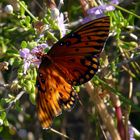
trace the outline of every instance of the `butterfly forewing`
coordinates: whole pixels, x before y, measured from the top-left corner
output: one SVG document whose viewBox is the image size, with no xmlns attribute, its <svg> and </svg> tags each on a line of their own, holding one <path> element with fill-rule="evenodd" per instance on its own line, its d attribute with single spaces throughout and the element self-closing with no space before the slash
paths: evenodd
<svg viewBox="0 0 140 140">
<path fill-rule="evenodd" d="M 104 18 L 97 19 L 89 22 L 81 26 L 74 31 L 67 35 L 55 44 L 52 48 L 48 53 L 48 54 L 52 59 L 57 67 L 62 71 L 63 75 L 71 85 L 79 85 L 84 83 L 90 80 L 94 75 L 97 72 L 99 63 L 99 55 L 102 50 L 108 36 L 109 32 L 110 24 L 109 17 L 102 17 Z"/>
</svg>

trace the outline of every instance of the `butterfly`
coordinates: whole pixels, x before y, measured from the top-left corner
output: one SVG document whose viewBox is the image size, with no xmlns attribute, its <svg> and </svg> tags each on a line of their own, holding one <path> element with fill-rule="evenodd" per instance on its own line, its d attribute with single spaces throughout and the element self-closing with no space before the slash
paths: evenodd
<svg viewBox="0 0 140 140">
<path fill-rule="evenodd" d="M 38 70 L 38 74 L 36 82 L 37 94 L 37 111 L 38 117 L 43 128 L 47 129 L 51 127 L 54 118 L 62 113 L 62 110 L 66 110 L 68 111 L 72 109 L 78 94 L 74 91 L 73 86 L 81 85 L 85 83 L 91 79 L 97 71 L 99 66 L 99 57 L 107 38 L 109 33 L 110 23 L 109 17 L 103 17 L 98 19 L 94 20 L 82 25 L 61 39 L 55 44 L 53 46 L 48 52 L 43 54 L 41 58 L 41 63 Z"/>
</svg>

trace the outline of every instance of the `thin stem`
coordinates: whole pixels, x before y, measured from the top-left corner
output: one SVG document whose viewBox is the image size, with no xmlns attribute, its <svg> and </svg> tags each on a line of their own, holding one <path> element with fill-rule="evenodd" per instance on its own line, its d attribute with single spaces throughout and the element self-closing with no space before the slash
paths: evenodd
<svg viewBox="0 0 140 140">
<path fill-rule="evenodd" d="M 80 0 L 80 2 L 83 13 L 84 16 L 87 16 L 87 11 L 89 8 L 89 6 L 86 0 Z"/>
<path fill-rule="evenodd" d="M 130 63 L 139 59 L 140 59 L 140 55 L 136 55 L 138 56 L 131 58 L 127 60 L 125 60 L 121 62 L 116 65 L 118 67 L 120 67 L 126 64 Z"/>
<path fill-rule="evenodd" d="M 129 105 L 125 107 L 127 107 L 127 108 L 124 114 L 125 114 L 125 120 L 123 121 L 125 121 L 126 135 L 126 139 L 129 140 L 130 139 L 129 136 L 129 127 L 128 123 L 129 119 L 129 115 L 131 110 L 131 105 Z M 129 80 L 129 93 L 128 98 L 131 99 L 133 91 L 133 79 L 130 75 Z"/>
<path fill-rule="evenodd" d="M 131 72 L 131 70 L 124 66 L 121 67 L 124 69 L 127 73 L 128 71 L 128 74 L 132 77 L 137 79 L 136 75 Z"/>
<path fill-rule="evenodd" d="M 69 140 L 75 140 L 68 137 L 68 136 L 52 128 L 49 129 L 49 130 L 59 135 L 64 137 Z"/>
<path fill-rule="evenodd" d="M 7 88 L 11 87 L 10 86 L 9 84 L 1 84 L 0 82 L 0 87 Z"/>
<path fill-rule="evenodd" d="M 36 21 L 38 21 L 38 19 L 25 7 L 20 0 L 18 0 L 19 5 L 23 7 L 28 14 Z"/>
<path fill-rule="evenodd" d="M 25 92 L 26 91 L 21 91 L 15 98 L 14 100 L 10 102 L 7 108 L 0 110 L 1 111 L 5 111 L 5 109 L 7 113 L 8 113 L 10 109 L 22 96 Z"/>
<path fill-rule="evenodd" d="M 52 39 L 55 41 L 53 42 L 57 42 L 58 40 L 51 32 L 47 31 L 48 36 Z"/>
<path fill-rule="evenodd" d="M 140 19 L 140 16 L 139 16 L 136 14 L 130 11 L 119 6 L 115 4 L 109 4 L 121 10 L 134 16 L 135 16 L 135 17 Z"/>
</svg>

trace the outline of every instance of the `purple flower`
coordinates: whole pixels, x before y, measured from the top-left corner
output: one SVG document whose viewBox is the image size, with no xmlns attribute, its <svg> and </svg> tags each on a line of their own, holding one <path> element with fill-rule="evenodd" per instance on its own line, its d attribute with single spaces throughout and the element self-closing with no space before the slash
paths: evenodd
<svg viewBox="0 0 140 140">
<path fill-rule="evenodd" d="M 115 7 L 111 5 L 107 5 L 104 7 L 104 11 L 111 11 L 115 10 Z"/>
<path fill-rule="evenodd" d="M 113 4 L 117 4 L 120 2 L 117 0 L 113 0 L 109 2 L 111 3 L 109 4 L 103 4 L 97 7 L 92 8 L 87 11 L 88 17 L 84 18 L 82 22 L 83 24 L 92 20 L 98 18 L 105 16 L 104 13 L 107 11 L 111 11 L 115 10 L 115 7 L 110 4 L 112 3 Z"/>
<path fill-rule="evenodd" d="M 23 74 L 27 74 L 26 73 L 29 68 L 31 63 L 31 61 L 27 60 L 29 61 L 25 60 L 27 61 L 24 60 L 24 70 Z"/>
<path fill-rule="evenodd" d="M 30 50 L 27 48 L 23 48 L 25 49 L 20 50 L 20 56 L 23 58 L 27 58 L 30 53 Z"/>
<path fill-rule="evenodd" d="M 119 0 L 110 0 L 110 3 L 118 5 L 119 4 Z"/>
<path fill-rule="evenodd" d="M 22 59 L 23 57 L 24 65 L 24 72 L 22 73 L 26 74 L 27 69 L 30 67 L 31 61 L 33 58 L 33 56 L 31 54 L 29 49 L 27 48 L 23 48 L 25 49 L 20 50 L 20 55 Z"/>
<path fill-rule="evenodd" d="M 56 8 L 51 9 L 51 15 L 52 19 L 54 19 L 57 23 L 58 26 L 61 34 L 61 38 L 62 37 L 66 34 L 66 28 L 64 22 L 65 24 L 64 17 L 63 13 L 60 13 L 58 8 L 54 7 Z M 61 0 L 59 6 L 60 9 L 61 5 L 62 7 L 63 1 Z"/>
<path fill-rule="evenodd" d="M 59 18 L 60 13 L 58 8 L 55 7 L 51 9 L 51 18 L 55 20 L 57 19 L 58 16 Z"/>
<path fill-rule="evenodd" d="M 24 66 L 23 67 L 24 71 L 23 74 L 26 74 L 27 70 L 29 69 L 30 65 L 33 65 L 38 67 L 40 65 L 41 61 L 42 60 L 38 58 L 39 54 L 41 59 L 41 55 L 42 55 L 45 48 L 49 46 L 46 44 L 41 44 L 39 45 L 31 50 L 31 51 L 27 48 L 25 48 L 21 50 L 20 50 L 19 54 L 20 53 L 21 58 L 23 58 Z"/>
<path fill-rule="evenodd" d="M 48 46 L 47 42 L 46 44 L 41 44 L 35 47 L 31 50 L 31 52 L 33 55 L 37 55 L 36 54 L 44 51 L 44 49 L 48 47 Z"/>
<path fill-rule="evenodd" d="M 129 129 L 129 134 L 130 140 L 136 140 L 134 137 L 134 131 L 132 126 L 130 124 Z"/>
<path fill-rule="evenodd" d="M 61 33 L 62 37 L 66 34 L 66 30 L 64 22 L 64 16 L 61 12 L 60 14 L 57 18 L 58 25 Z"/>
</svg>

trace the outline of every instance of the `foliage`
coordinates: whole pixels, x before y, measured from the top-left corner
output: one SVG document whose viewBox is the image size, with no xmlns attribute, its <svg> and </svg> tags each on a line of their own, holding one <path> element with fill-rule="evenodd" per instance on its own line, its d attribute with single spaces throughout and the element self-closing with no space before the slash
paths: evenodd
<svg viewBox="0 0 140 140">
<path fill-rule="evenodd" d="M 1 2 L 1 25 L 2 29 L 0 32 L 0 85 L 0 139 L 46 139 L 60 139 L 60 137 L 49 130 L 42 130 L 38 121 L 35 108 L 35 96 L 36 91 L 35 86 L 37 73 L 37 69 L 32 64 L 24 75 L 24 61 L 20 55 L 20 51 L 25 48 L 31 50 L 36 46 L 43 43 L 49 46 L 46 50 L 62 37 L 64 32 L 68 32 L 74 28 L 75 24 L 80 24 L 81 16 L 83 12 L 80 3 L 83 0 L 75 2 L 70 0 L 64 2 L 61 12 L 68 11 L 68 16 L 65 16 L 65 22 L 60 23 L 56 22 L 56 16 L 59 16 L 60 12 L 53 9 L 52 11 L 50 2 L 40 1 L 28 1 L 9 0 Z M 112 4 L 116 9 L 112 11 L 106 11 L 106 15 L 110 16 L 111 25 L 110 30 L 110 35 L 100 59 L 100 69 L 97 74 L 92 80 L 92 83 L 98 93 L 101 93 L 102 100 L 104 100 L 106 107 L 112 111 L 109 111 L 110 115 L 115 114 L 113 110 L 116 106 L 117 101 L 121 102 L 123 115 L 126 119 L 125 121 L 129 120 L 136 129 L 140 132 L 140 126 L 139 116 L 140 107 L 139 106 L 140 101 L 139 98 L 140 91 L 139 87 L 140 81 L 140 64 L 139 60 L 140 56 L 139 39 L 140 35 L 139 33 L 140 29 L 139 25 L 140 21 L 140 16 L 138 16 L 138 6 L 140 2 L 132 0 L 132 4 L 128 2 L 124 1 L 118 5 Z M 77 103 L 73 111 L 69 112 L 65 112 L 54 120 L 54 128 L 61 131 L 71 137 L 79 140 L 83 138 L 89 140 L 94 138 L 99 139 L 105 139 L 102 133 L 103 125 L 101 122 L 98 113 L 100 114 L 95 108 L 83 85 L 79 87 L 75 87 L 79 93 L 83 107 Z M 134 134 L 137 139 L 140 139 L 140 134 L 135 132 Z M 6 9 L 6 5 L 12 5 L 13 9 Z M 99 6 L 99 3 L 94 4 Z M 58 0 L 56 3 L 60 4 Z M 115 101 L 113 100 L 116 96 Z M 116 121 L 115 116 L 114 119 Z"/>
</svg>

